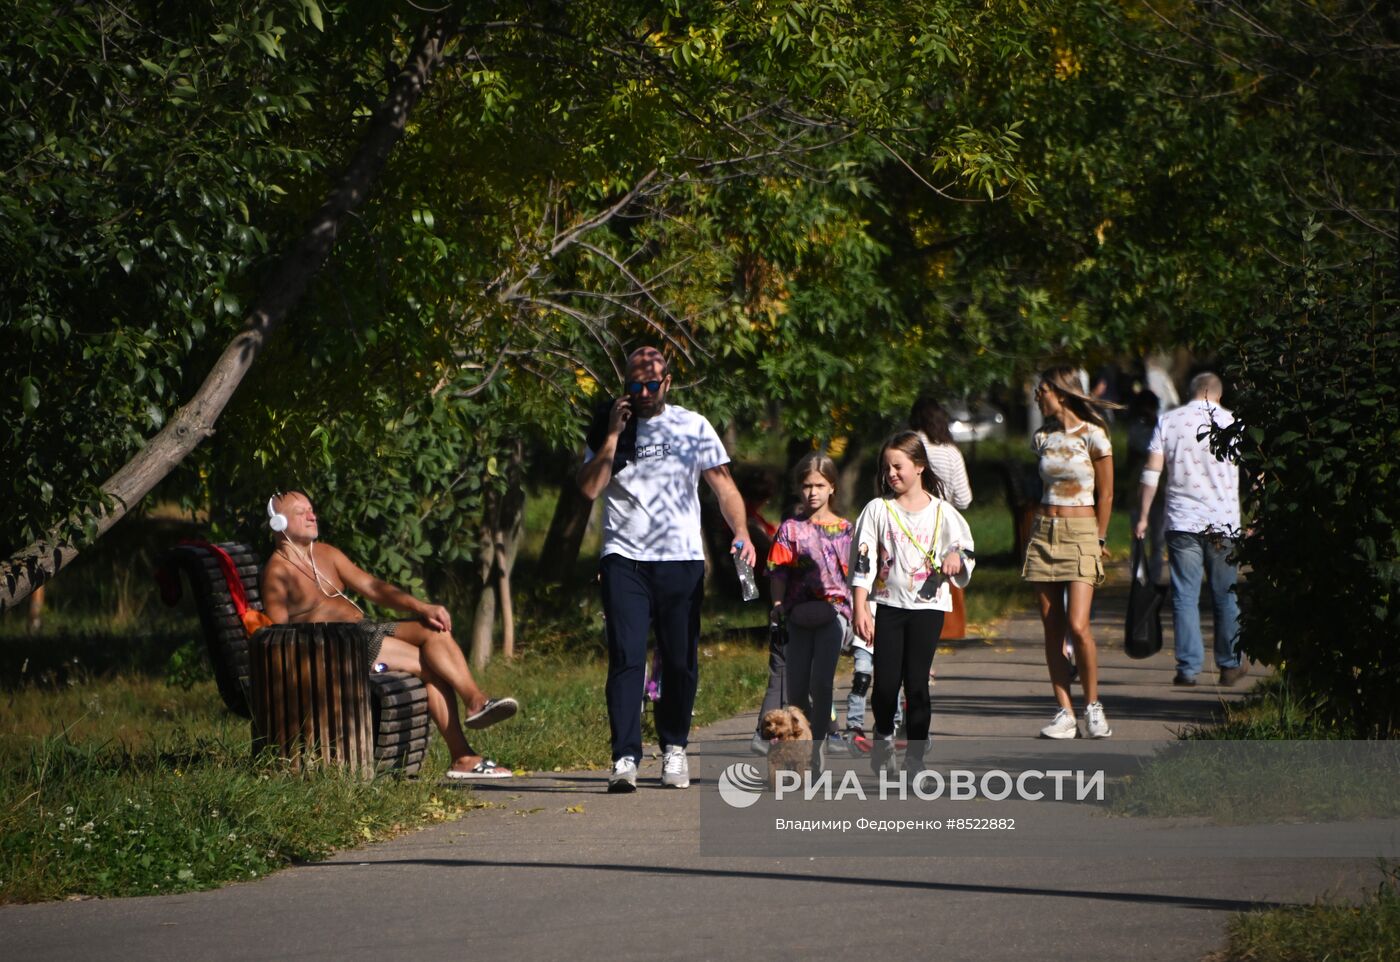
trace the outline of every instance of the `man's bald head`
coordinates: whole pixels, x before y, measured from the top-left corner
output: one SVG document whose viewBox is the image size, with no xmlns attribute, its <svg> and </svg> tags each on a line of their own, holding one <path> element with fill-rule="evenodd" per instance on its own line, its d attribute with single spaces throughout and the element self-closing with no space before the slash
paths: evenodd
<svg viewBox="0 0 1400 962">
<path fill-rule="evenodd" d="M 1191 381 L 1189 387 L 1193 399 L 1206 400 L 1218 404 L 1223 394 L 1223 384 L 1219 376 L 1211 372 L 1203 372 L 1196 375 Z"/>
<path fill-rule="evenodd" d="M 659 377 L 666 373 L 668 365 L 665 355 L 658 349 L 652 346 L 641 346 L 628 355 L 628 376 L 636 380 L 643 380 L 637 374 L 653 374 Z"/>
<path fill-rule="evenodd" d="M 279 540 L 286 540 L 301 543 L 307 543 L 316 539 L 319 533 L 318 524 L 312 503 L 303 492 L 293 490 L 273 496 L 272 505 L 276 512 L 286 517 L 288 522 L 287 529 L 273 536 Z"/>
</svg>

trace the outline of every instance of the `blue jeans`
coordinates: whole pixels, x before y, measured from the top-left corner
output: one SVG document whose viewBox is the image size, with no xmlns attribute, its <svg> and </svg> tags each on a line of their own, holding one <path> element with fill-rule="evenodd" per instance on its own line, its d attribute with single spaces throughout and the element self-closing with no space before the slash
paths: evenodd
<svg viewBox="0 0 1400 962">
<path fill-rule="evenodd" d="M 846 729 L 865 729 L 865 715 L 867 696 L 857 694 L 853 691 L 848 694 L 846 717 Z M 851 649 L 854 660 L 854 672 L 873 676 L 873 657 L 872 653 L 854 644 Z M 902 719 L 902 708 L 896 700 L 895 719 L 895 726 L 898 727 Z"/>
<path fill-rule="evenodd" d="M 1232 539 L 1214 533 L 1169 531 L 1167 535 L 1177 670 L 1178 674 L 1194 678 L 1204 668 L 1204 654 L 1199 612 L 1200 593 L 1203 574 L 1211 592 L 1215 623 L 1214 632 L 1215 662 L 1220 669 L 1236 667 L 1241 661 L 1235 649 L 1239 632 L 1239 609 L 1234 587 L 1237 580 L 1237 568 L 1228 558 L 1235 544 Z"/>
</svg>

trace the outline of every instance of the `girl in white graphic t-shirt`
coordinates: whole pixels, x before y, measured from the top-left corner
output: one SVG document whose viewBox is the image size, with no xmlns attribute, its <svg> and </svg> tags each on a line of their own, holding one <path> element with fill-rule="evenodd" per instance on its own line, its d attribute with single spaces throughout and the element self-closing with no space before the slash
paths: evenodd
<svg viewBox="0 0 1400 962">
<path fill-rule="evenodd" d="M 877 770 L 892 765 L 895 706 L 901 685 L 906 693 L 906 728 L 910 747 L 905 766 L 917 770 L 929 732 L 931 716 L 928 677 L 945 614 L 952 606 L 949 583 L 965 588 L 974 563 L 972 534 L 961 514 L 942 497 L 938 479 L 930 472 L 922 440 L 916 432 L 904 432 L 885 442 L 880 455 L 880 482 L 885 496 L 870 501 L 857 520 L 850 564 L 855 634 L 873 647 L 875 733 L 871 764 Z M 872 615 L 871 601 L 878 610 L 878 616 Z"/>
</svg>

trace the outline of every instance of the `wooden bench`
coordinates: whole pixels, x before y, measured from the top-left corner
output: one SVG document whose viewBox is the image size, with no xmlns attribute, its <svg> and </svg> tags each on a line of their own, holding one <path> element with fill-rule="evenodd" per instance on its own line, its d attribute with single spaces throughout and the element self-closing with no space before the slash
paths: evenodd
<svg viewBox="0 0 1400 962">
<path fill-rule="evenodd" d="M 181 544 L 167 552 L 164 561 L 184 573 L 192 591 L 220 695 L 230 710 L 247 718 L 251 713 L 249 642 L 215 553 L 198 544 Z M 421 680 L 410 673 L 393 671 L 367 675 L 374 745 L 375 773 L 398 772 L 412 777 L 420 772 L 430 739 L 431 724 L 427 711 L 427 692 Z M 260 609 L 260 558 L 251 546 L 239 543 L 217 544 L 233 559 L 250 607 Z"/>
</svg>

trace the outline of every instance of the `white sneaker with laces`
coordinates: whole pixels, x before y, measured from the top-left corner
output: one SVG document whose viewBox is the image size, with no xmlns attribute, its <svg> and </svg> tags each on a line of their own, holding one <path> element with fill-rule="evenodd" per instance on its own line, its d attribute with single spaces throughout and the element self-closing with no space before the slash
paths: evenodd
<svg viewBox="0 0 1400 962">
<path fill-rule="evenodd" d="M 1078 737 L 1078 727 L 1075 717 L 1070 709 L 1060 708 L 1050 724 L 1041 729 L 1040 736 L 1045 738 L 1060 739 L 1070 739 Z M 1100 709 L 1100 719 L 1102 717 Z"/>
<path fill-rule="evenodd" d="M 1091 738 L 1105 738 L 1111 736 L 1112 732 L 1106 720 L 1103 707 L 1100 702 L 1094 702 L 1087 705 L 1085 709 L 1085 719 L 1087 735 Z"/>
<path fill-rule="evenodd" d="M 636 790 L 637 763 L 631 756 L 624 756 L 616 761 L 608 782 L 608 793 L 630 793 Z"/>
<path fill-rule="evenodd" d="M 681 789 L 688 788 L 690 783 L 686 751 L 684 747 L 673 746 L 664 749 L 661 781 L 663 786 Z"/>
</svg>

